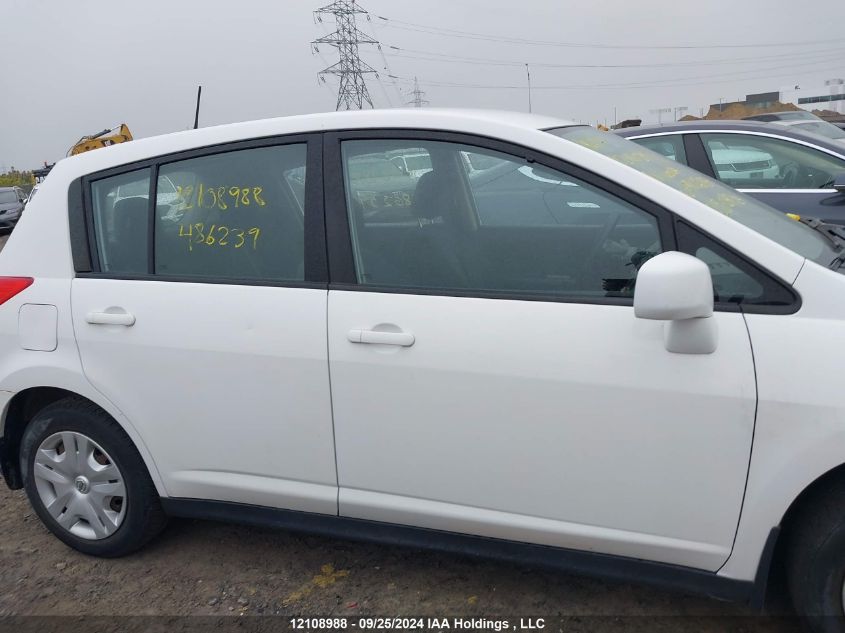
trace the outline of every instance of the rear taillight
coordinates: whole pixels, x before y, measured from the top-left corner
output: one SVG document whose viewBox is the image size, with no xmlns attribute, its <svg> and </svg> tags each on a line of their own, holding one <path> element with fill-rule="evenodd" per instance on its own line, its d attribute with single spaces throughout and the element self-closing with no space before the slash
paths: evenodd
<svg viewBox="0 0 845 633">
<path fill-rule="evenodd" d="M 0 304 L 4 303 L 34 283 L 34 279 L 29 277 L 4 277 L 0 276 Z"/>
</svg>

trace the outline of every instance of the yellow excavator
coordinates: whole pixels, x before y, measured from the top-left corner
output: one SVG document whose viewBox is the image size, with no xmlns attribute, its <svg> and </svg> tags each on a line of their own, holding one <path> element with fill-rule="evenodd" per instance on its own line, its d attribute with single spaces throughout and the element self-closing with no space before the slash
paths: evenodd
<svg viewBox="0 0 845 633">
<path fill-rule="evenodd" d="M 94 135 L 84 136 L 70 148 L 67 155 L 70 156 L 79 154 L 87 151 L 133 140 L 133 137 L 127 125 L 123 123 L 119 126 L 111 129 L 107 129 Z"/>
</svg>

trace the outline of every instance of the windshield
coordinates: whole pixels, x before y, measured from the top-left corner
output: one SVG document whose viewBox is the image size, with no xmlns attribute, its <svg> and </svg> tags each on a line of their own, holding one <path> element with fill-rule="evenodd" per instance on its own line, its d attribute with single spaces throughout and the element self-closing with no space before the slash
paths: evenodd
<svg viewBox="0 0 845 633">
<path fill-rule="evenodd" d="M 17 194 L 12 190 L 7 190 L 5 191 L 0 191 L 0 203 L 14 203 L 19 201 Z"/>
<path fill-rule="evenodd" d="M 802 121 L 791 126 L 793 127 L 808 132 L 814 133 L 832 139 L 845 139 L 845 131 L 825 121 Z"/>
<path fill-rule="evenodd" d="M 819 232 L 791 219 L 783 213 L 768 206 L 688 167 L 612 133 L 599 131 L 587 126 L 574 126 L 549 130 L 552 134 L 590 149 L 635 169 L 658 180 L 805 257 L 828 268 L 839 253 Z"/>
</svg>

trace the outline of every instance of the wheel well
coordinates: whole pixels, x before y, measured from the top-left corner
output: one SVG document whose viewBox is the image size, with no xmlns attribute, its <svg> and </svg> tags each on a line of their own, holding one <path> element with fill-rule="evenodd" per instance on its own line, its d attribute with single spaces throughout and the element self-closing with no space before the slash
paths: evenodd
<svg viewBox="0 0 845 633">
<path fill-rule="evenodd" d="M 78 394 L 62 389 L 51 387 L 36 387 L 24 390 L 16 394 L 11 400 L 7 409 L 3 436 L 0 440 L 0 467 L 7 485 L 12 489 L 20 489 L 23 485 L 22 474 L 20 470 L 19 450 L 24 430 L 33 417 L 45 407 L 57 401 L 71 396 L 81 398 Z"/>
<path fill-rule="evenodd" d="M 831 489 L 845 480 L 845 463 L 832 469 L 815 480 L 802 491 L 793 501 L 781 519 L 779 535 L 774 550 L 768 575 L 768 588 L 766 592 L 766 604 L 774 604 L 776 608 L 789 600 L 787 596 L 785 559 L 788 552 L 791 537 L 796 527 L 803 518 L 804 512 L 821 498 Z"/>
</svg>

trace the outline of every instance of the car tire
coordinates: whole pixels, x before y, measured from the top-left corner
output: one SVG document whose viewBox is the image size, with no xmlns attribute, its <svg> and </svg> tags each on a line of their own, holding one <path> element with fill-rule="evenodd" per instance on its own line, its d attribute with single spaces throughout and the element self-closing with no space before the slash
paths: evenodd
<svg viewBox="0 0 845 633">
<path fill-rule="evenodd" d="M 814 494 L 803 505 L 789 536 L 786 565 L 790 592 L 797 612 L 806 619 L 810 629 L 819 633 L 845 633 L 845 478 L 841 478 Z"/>
<path fill-rule="evenodd" d="M 33 508 L 47 528 L 66 545 L 86 554 L 108 558 L 124 556 L 142 547 L 162 530 L 167 520 L 158 495 L 144 462 L 128 435 L 106 412 L 93 403 L 71 396 L 47 406 L 33 417 L 23 433 L 20 455 L 25 491 Z"/>
</svg>

